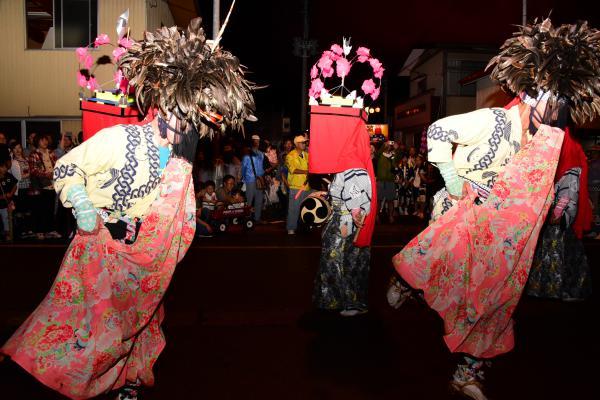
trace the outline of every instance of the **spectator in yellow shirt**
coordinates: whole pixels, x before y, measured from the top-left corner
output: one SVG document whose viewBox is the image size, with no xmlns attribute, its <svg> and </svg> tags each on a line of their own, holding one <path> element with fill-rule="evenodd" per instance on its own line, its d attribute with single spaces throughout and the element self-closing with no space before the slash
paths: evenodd
<svg viewBox="0 0 600 400">
<path fill-rule="evenodd" d="M 288 153 L 285 161 L 288 171 L 288 175 L 287 179 L 290 189 L 288 205 L 287 223 L 286 226 L 289 236 L 295 234 L 297 226 L 300 210 L 300 205 L 309 193 L 310 189 L 307 182 L 308 174 L 308 153 L 306 149 L 307 136 L 300 134 L 295 136 L 294 141 L 295 148 Z"/>
</svg>

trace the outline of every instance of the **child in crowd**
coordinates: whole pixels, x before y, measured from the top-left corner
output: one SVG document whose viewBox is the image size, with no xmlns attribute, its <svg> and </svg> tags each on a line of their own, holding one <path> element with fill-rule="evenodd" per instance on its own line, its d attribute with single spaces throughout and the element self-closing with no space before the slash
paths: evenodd
<svg viewBox="0 0 600 400">
<path fill-rule="evenodd" d="M 202 196 L 202 208 L 209 210 L 214 210 L 215 206 L 217 203 L 217 195 L 215 189 L 216 186 L 214 181 L 208 180 L 205 185 L 204 192 Z"/>
<path fill-rule="evenodd" d="M 246 203 L 243 195 L 241 190 L 237 189 L 233 189 L 231 193 L 232 199 L 233 197 L 233 202 L 226 207 L 229 209 L 236 209 L 245 207 Z"/>
<path fill-rule="evenodd" d="M 202 189 L 197 194 L 197 205 L 196 220 L 197 224 L 196 229 L 196 235 L 199 237 L 213 237 L 213 229 L 211 223 L 211 211 L 213 211 L 218 202 L 215 187 L 215 182 L 210 180 L 203 184 Z"/>
</svg>

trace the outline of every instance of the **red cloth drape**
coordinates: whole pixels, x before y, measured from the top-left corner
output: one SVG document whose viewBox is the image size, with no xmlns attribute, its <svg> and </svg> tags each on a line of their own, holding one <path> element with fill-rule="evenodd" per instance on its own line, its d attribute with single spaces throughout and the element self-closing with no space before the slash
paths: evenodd
<svg viewBox="0 0 600 400">
<path fill-rule="evenodd" d="M 82 100 L 79 107 L 82 111 L 82 124 L 83 140 L 85 141 L 102 129 L 113 126 L 122 124 L 139 125 L 145 124 L 154 118 L 154 113 L 150 112 L 144 117 L 135 106 L 125 108 L 108 104 Z"/>
<path fill-rule="evenodd" d="M 565 128 L 565 136 L 555 177 L 555 182 L 559 180 L 569 169 L 577 167 L 581 168 L 581 172 L 579 182 L 578 206 L 576 218 L 572 225 L 573 230 L 580 240 L 583 236 L 583 232 L 591 229 L 592 217 L 592 210 L 589 199 L 588 182 L 588 163 L 585 154 L 581 145 L 572 135 L 569 127 Z"/>
<path fill-rule="evenodd" d="M 588 165 L 587 158 L 580 143 L 573 137 L 570 127 L 565 127 L 565 135 L 561 150 L 560 157 L 555 176 L 555 182 L 558 182 L 565 172 L 572 168 L 579 167 L 581 171 L 579 186 L 578 209 L 576 217 L 572 227 L 577 237 L 581 240 L 584 231 L 590 230 L 593 217 L 592 210 L 589 200 L 588 177 Z M 520 105 L 521 101 L 519 97 L 515 97 L 511 102 L 503 108 L 509 109 L 516 105 Z"/>
<path fill-rule="evenodd" d="M 366 114 L 363 109 L 323 106 L 311 106 L 311 116 L 309 154 L 309 172 L 319 174 L 338 173 L 351 168 L 361 168 L 367 171 L 371 181 L 372 193 L 370 213 L 366 217 L 364 225 L 355 242 L 356 247 L 370 246 L 375 223 L 375 218 L 377 211 L 377 200 L 375 176 L 370 154 L 370 143 L 369 136 L 366 126 Z"/>
</svg>

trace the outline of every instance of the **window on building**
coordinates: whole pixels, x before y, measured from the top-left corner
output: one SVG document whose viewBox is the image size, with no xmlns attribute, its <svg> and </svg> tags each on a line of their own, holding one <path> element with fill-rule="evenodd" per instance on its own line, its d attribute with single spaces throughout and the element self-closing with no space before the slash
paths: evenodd
<svg viewBox="0 0 600 400">
<path fill-rule="evenodd" d="M 86 46 L 92 42 L 97 35 L 97 20 L 98 0 L 26 0 L 27 49 L 50 49 L 73 48 Z"/>
<path fill-rule="evenodd" d="M 16 120 L 0 120 L 0 130 L 7 138 L 9 144 L 11 140 L 16 140 L 21 144 L 21 122 Z"/>
<path fill-rule="evenodd" d="M 461 96 L 474 97 L 476 94 L 476 84 L 461 85 L 460 80 L 474 73 L 485 69 L 487 62 L 455 59 L 448 59 L 447 66 L 447 95 L 452 96 Z"/>
</svg>

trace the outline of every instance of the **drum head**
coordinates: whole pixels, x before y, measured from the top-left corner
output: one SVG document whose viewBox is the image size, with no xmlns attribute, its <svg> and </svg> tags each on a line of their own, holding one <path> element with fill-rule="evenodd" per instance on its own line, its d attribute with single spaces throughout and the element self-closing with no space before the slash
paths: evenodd
<svg viewBox="0 0 600 400">
<path fill-rule="evenodd" d="M 312 226 L 319 226 L 326 222 L 331 216 L 332 211 L 329 203 L 327 200 L 317 197 L 308 197 L 301 203 L 300 214 L 300 218 L 304 224 Z"/>
</svg>

